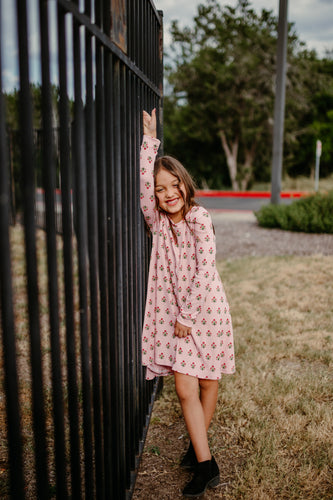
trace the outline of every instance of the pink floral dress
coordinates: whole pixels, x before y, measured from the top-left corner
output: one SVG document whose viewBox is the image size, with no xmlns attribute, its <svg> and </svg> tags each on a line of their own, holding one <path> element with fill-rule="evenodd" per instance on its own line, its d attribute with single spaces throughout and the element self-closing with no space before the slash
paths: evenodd
<svg viewBox="0 0 333 500">
<path fill-rule="evenodd" d="M 174 225 L 167 215 L 157 210 L 155 201 L 153 168 L 160 141 L 144 135 L 141 148 L 140 165 L 140 174 L 141 208 L 153 237 L 142 339 L 142 361 L 146 369 L 146 379 L 172 374 L 174 371 L 204 379 L 220 379 L 222 373 L 230 374 L 235 371 L 233 334 L 229 307 L 220 277 L 215 265 L 215 237 L 210 215 L 203 207 L 195 206 L 186 215 L 186 219 Z M 180 339 L 174 335 L 175 320 L 192 328 L 192 334 Z M 176 244 L 170 225 L 173 225 L 177 238 Z"/>
</svg>

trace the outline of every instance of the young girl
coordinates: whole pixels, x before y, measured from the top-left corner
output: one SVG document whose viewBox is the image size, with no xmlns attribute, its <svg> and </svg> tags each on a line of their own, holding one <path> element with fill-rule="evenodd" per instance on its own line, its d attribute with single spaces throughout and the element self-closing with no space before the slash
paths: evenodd
<svg viewBox="0 0 333 500">
<path fill-rule="evenodd" d="M 190 438 L 190 446 L 181 463 L 182 467 L 194 470 L 194 475 L 183 491 L 185 497 L 199 496 L 208 488 L 219 485 L 219 469 L 208 445 L 207 432 L 216 406 L 218 391 L 218 381 L 223 373 L 235 372 L 233 337 L 229 307 L 215 263 L 215 236 L 209 213 L 194 201 L 195 192 L 193 182 L 187 171 L 176 159 L 166 156 L 155 160 L 160 142 L 156 137 L 156 113 L 154 109 L 151 115 L 143 111 L 143 122 L 144 136 L 141 148 L 140 171 L 141 209 L 153 236 L 145 314 L 142 339 L 142 358 L 148 380 L 157 376 L 174 375 L 176 389 Z"/>
</svg>

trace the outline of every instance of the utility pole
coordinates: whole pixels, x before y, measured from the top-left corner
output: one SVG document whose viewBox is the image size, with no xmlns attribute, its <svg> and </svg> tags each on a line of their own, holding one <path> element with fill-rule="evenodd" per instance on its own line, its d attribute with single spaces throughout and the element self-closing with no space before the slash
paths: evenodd
<svg viewBox="0 0 333 500">
<path fill-rule="evenodd" d="M 280 203 L 281 184 L 282 172 L 283 148 L 284 124 L 285 102 L 286 69 L 288 30 L 288 0 L 279 0 L 279 13 L 278 32 L 277 55 L 276 95 L 275 96 L 274 118 L 273 141 L 272 172 L 271 179 L 271 203 L 276 204 Z"/>
</svg>

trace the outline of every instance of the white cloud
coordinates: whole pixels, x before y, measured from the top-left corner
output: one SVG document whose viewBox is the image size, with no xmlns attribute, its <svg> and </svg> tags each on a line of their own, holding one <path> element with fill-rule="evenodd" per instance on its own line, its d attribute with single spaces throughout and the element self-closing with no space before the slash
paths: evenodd
<svg viewBox="0 0 333 500">
<path fill-rule="evenodd" d="M 19 81 L 18 74 L 19 73 L 8 70 L 3 70 L 2 73 L 2 87 L 4 91 L 5 92 L 9 92 L 13 90 L 14 88 L 18 89 L 19 87 Z"/>
<path fill-rule="evenodd" d="M 300 40 L 305 42 L 308 48 L 317 50 L 320 55 L 324 55 L 325 48 L 333 48 L 333 0 L 290 0 L 288 6 L 288 21 L 295 23 L 295 28 Z M 157 9 L 164 11 L 164 16 L 165 46 L 169 45 L 171 41 L 171 37 L 169 33 L 171 20 L 178 19 L 180 26 L 191 25 L 193 18 L 196 14 L 198 4 L 204 2 L 190 0 L 155 0 L 154 2 Z M 266 9 L 271 10 L 278 16 L 279 0 L 253 0 L 251 3 L 256 10 Z M 221 0 L 221 5 L 235 5 L 237 0 Z"/>
</svg>

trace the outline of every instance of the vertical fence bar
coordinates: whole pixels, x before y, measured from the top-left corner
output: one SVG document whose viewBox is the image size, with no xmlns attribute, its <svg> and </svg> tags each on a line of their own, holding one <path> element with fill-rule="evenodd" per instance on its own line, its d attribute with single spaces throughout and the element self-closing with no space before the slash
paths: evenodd
<svg viewBox="0 0 333 500">
<path fill-rule="evenodd" d="M 107 250 L 108 270 L 108 285 L 109 299 L 108 303 L 109 329 L 110 387 L 109 398 L 110 396 L 110 428 L 115 430 L 117 423 L 116 417 L 117 399 L 117 386 L 118 360 L 115 335 L 116 327 L 116 308 L 115 303 L 116 299 L 115 280 L 116 264 L 115 260 L 116 256 L 115 247 L 115 192 L 114 171 L 113 148 L 114 139 L 113 134 L 114 109 L 113 102 L 113 60 L 112 55 L 106 50 L 105 57 L 105 142 L 106 147 L 105 152 L 107 196 L 107 238 L 108 246 Z M 110 433 L 110 454 L 108 458 L 111 464 L 109 487 L 110 485 L 109 495 L 113 498 L 115 494 L 117 475 L 117 451 L 118 453 L 117 441 L 118 437 L 114 431 Z"/>
<path fill-rule="evenodd" d="M 128 234 L 130 229 L 129 220 L 130 222 L 129 213 L 130 209 L 127 189 L 129 172 L 128 155 L 128 119 L 127 80 L 126 69 L 124 65 L 121 67 L 120 82 L 120 124 L 121 136 L 120 134 L 121 152 L 121 175 L 122 195 L 121 206 L 122 218 L 123 270 L 123 302 L 124 306 L 123 315 L 123 355 L 124 363 L 123 367 L 124 375 L 124 408 L 125 438 L 124 447 L 126 479 L 126 488 L 130 487 L 130 441 L 131 437 L 130 420 L 131 399 L 129 369 L 130 371 L 130 353 L 129 349 L 131 332 L 130 327 L 130 311 L 129 280 L 130 276 L 129 271 L 129 255 Z"/>
<path fill-rule="evenodd" d="M 86 60 L 86 109 L 85 113 L 86 133 L 87 183 L 88 218 L 88 236 L 90 291 L 91 352 L 92 366 L 93 390 L 94 432 L 95 485 L 97 498 L 104 498 L 104 493 L 103 480 L 104 476 L 103 465 L 102 427 L 101 416 L 101 385 L 100 362 L 100 333 L 99 300 L 98 261 L 98 237 L 97 204 L 96 149 L 96 135 L 95 112 L 93 85 L 93 71 L 92 44 L 93 40 L 90 34 L 86 30 L 85 56 Z M 86 0 L 86 15 L 91 16 L 91 5 L 89 0 Z"/>
<path fill-rule="evenodd" d="M 139 287 L 140 305 L 143 306 L 142 296 L 144 296 L 146 279 L 143 258 L 142 259 L 145 246 L 145 240 L 144 225 L 138 206 L 137 215 L 137 237 L 139 252 L 137 256 L 137 266 L 138 272 L 137 279 Z M 143 370 L 141 366 L 141 342 L 139 342 L 139 351 L 140 353 L 138 361 L 138 366 L 140 385 L 143 388 L 139 400 L 139 423 L 140 429 L 143 429 L 145 424 L 145 411 L 144 413 L 147 386 L 144 382 L 144 377 Z M 142 83 L 138 81 L 137 84 L 138 89 L 137 96 L 137 114 L 140 118 L 139 125 L 137 128 L 137 146 L 140 147 L 142 134 L 142 107 L 146 109 L 146 103 L 144 99 L 144 92 Z M 139 175 L 139 159 L 138 157 L 137 162 L 136 177 L 137 175 L 137 192 L 139 192 L 140 180 Z M 139 332 L 142 327 L 143 321 L 143 315 L 140 307 L 139 324 Z M 139 50 L 143 50 L 141 46 Z"/>
<path fill-rule="evenodd" d="M 105 125 L 106 121 L 105 112 L 104 83 L 105 73 L 103 72 L 104 54 L 102 45 L 97 40 L 96 45 L 96 132 L 97 154 L 97 176 L 98 206 L 99 260 L 100 308 L 101 334 L 102 362 L 102 385 L 103 407 L 103 434 L 104 458 L 105 496 L 111 491 L 111 426 L 110 415 L 111 411 L 110 390 L 110 341 L 109 337 L 110 333 L 109 325 L 108 304 L 109 297 L 108 288 L 107 231 L 106 166 Z M 100 4 L 96 12 L 96 22 L 100 26 L 102 12 Z"/>
<path fill-rule="evenodd" d="M 19 54 L 20 91 L 20 129 L 22 158 L 21 162 L 25 241 L 29 317 L 30 343 L 30 354 L 32 381 L 33 420 L 35 445 L 35 458 L 37 481 L 37 494 L 39 498 L 46 498 L 48 494 L 48 472 L 46 447 L 45 418 L 43 390 L 43 383 L 40 328 L 39 319 L 37 257 L 35 236 L 36 232 L 34 216 L 35 204 L 35 198 L 33 136 L 33 129 L 31 99 L 29 79 L 29 61 L 27 27 L 27 12 L 25 0 L 17 0 L 17 11 Z"/>
<path fill-rule="evenodd" d="M 0 166 L 0 235 L 0 271 L 1 305 L 2 333 L 4 368 L 4 382 L 6 398 L 7 433 L 10 481 L 10 495 L 15 500 L 24 499 L 24 489 L 20 416 L 18 389 L 18 380 L 16 358 L 17 354 L 15 340 L 15 333 L 11 268 L 11 259 L 9 235 L 10 215 L 10 188 L 8 171 L 9 167 L 7 152 L 7 146 L 5 124 L 5 118 L 4 99 L 2 91 L 1 36 L 0 37 Z"/>
<path fill-rule="evenodd" d="M 163 42 L 163 35 L 164 31 L 163 22 L 163 11 L 158 11 L 160 19 L 160 23 L 157 31 L 156 56 L 156 82 L 160 92 L 160 97 L 158 101 L 159 106 L 158 125 L 158 132 L 161 142 L 160 150 L 160 154 L 163 155 L 164 153 L 164 145 L 163 122 L 163 96 L 164 88 L 163 75 L 164 77 L 163 70 L 164 61 L 163 58 L 164 51 Z"/>
<path fill-rule="evenodd" d="M 113 215 L 115 222 L 114 229 L 115 261 L 116 265 L 113 284 L 115 301 L 113 305 L 115 313 L 115 328 L 113 334 L 113 339 L 117 357 L 116 370 L 111 378 L 117 381 L 115 385 L 115 400 L 116 406 L 114 415 L 118 425 L 118 433 L 116 441 L 117 471 L 117 476 L 118 480 L 116 485 L 115 497 L 119 497 L 126 486 L 125 467 L 126 460 L 125 453 L 125 430 L 124 425 L 125 421 L 124 402 L 124 347 L 123 343 L 124 327 L 124 286 L 123 267 L 124 263 L 123 254 L 123 240 L 122 236 L 123 232 L 122 207 L 121 156 L 121 132 L 119 127 L 120 119 L 120 93 L 121 69 L 120 60 L 115 60 L 113 66 L 114 79 L 113 92 L 113 107 L 114 111 L 113 120 L 113 135 L 114 139 L 113 150 L 113 165 L 115 198 L 114 211 Z"/>
<path fill-rule="evenodd" d="M 115 154 L 114 123 L 116 119 L 115 102 L 113 89 L 115 84 L 114 63 L 113 55 L 109 55 L 108 62 L 108 66 L 109 74 L 108 89 L 110 93 L 109 102 L 109 106 L 106 111 L 110 113 L 109 134 L 110 148 L 108 152 L 108 159 L 107 163 L 108 173 L 108 184 L 109 188 L 108 197 L 108 213 L 109 269 L 109 289 L 110 341 L 110 358 L 112 359 L 110 375 L 112 383 L 111 386 L 111 426 L 119 429 L 119 407 L 118 403 L 119 399 L 119 361 L 118 348 L 117 309 L 116 270 L 117 269 L 116 240 L 120 237 L 116 233 L 116 219 L 117 213 L 115 200 L 116 196 Z M 115 478 L 120 478 L 119 453 L 119 436 L 112 433 L 111 439 L 112 455 L 112 475 L 113 477 L 111 494 L 116 497 L 120 488 L 115 482 Z"/>
<path fill-rule="evenodd" d="M 138 185 L 139 179 L 139 160 L 138 155 L 139 143 L 140 125 L 139 105 L 139 100 L 137 96 L 138 88 L 138 79 L 133 75 L 131 75 L 132 83 L 132 114 L 133 128 L 131 132 L 132 138 L 133 177 L 131 193 L 134 204 L 133 211 L 134 220 L 133 221 L 133 237 L 135 244 L 133 254 L 133 265 L 134 269 L 133 278 L 134 283 L 133 290 L 136 305 L 134 317 L 135 321 L 135 331 L 140 331 L 142 326 L 141 315 L 142 304 L 140 291 L 141 283 L 139 280 L 140 269 L 138 265 L 138 256 L 140 251 L 139 230 L 140 213 L 139 202 L 139 189 Z M 134 358 L 135 366 L 135 377 L 136 383 L 135 400 L 135 433 L 136 455 L 139 451 L 139 442 L 141 437 L 140 432 L 140 394 L 139 387 L 141 390 L 142 384 L 142 370 L 140 360 L 141 355 L 140 336 L 136 335 L 134 340 L 135 348 Z"/>
<path fill-rule="evenodd" d="M 150 55 L 148 55 L 148 63 L 147 72 L 149 75 L 151 80 L 153 81 L 153 72 L 154 74 L 153 67 L 153 60 L 151 56 L 151 55 L 155 48 L 155 46 L 153 42 L 154 40 L 154 32 L 153 13 L 151 5 L 149 4 L 147 8 L 148 8 L 148 22 L 149 30 L 148 28 L 149 37 L 148 42 Z"/>
<path fill-rule="evenodd" d="M 85 484 L 85 491 L 87 499 L 93 497 L 93 477 L 92 426 L 91 403 L 91 381 L 89 347 L 88 312 L 88 292 L 87 288 L 88 278 L 87 261 L 88 257 L 87 230 L 87 196 L 86 173 L 85 141 L 84 132 L 84 117 L 82 97 L 81 66 L 81 55 L 80 26 L 74 19 L 73 27 L 74 69 L 74 90 L 75 94 L 74 107 L 74 146 L 75 198 L 76 227 L 78 247 L 79 289 L 80 311 L 81 364 L 83 420 Z"/>
<path fill-rule="evenodd" d="M 138 0 L 138 32 L 136 33 L 144 33 L 143 29 L 143 0 Z M 140 40 L 138 44 L 138 64 L 140 68 L 143 68 L 144 63 L 143 50 L 143 42 L 144 44 L 143 38 Z"/>
<path fill-rule="evenodd" d="M 133 170 L 136 166 L 133 162 L 133 141 L 132 132 L 133 124 L 132 117 L 133 113 L 132 100 L 132 81 L 130 72 L 126 70 L 126 89 L 125 100 L 127 104 L 127 126 L 126 130 L 127 138 L 127 149 L 128 153 L 127 164 L 127 180 L 126 191 L 128 215 L 128 273 L 131 278 L 131 286 L 128 287 L 128 365 L 127 370 L 128 390 L 128 434 L 129 432 L 128 441 L 129 470 L 135 470 L 135 445 L 136 441 L 135 408 L 135 397 L 134 397 L 136 385 L 135 369 L 135 349 L 134 345 L 135 339 L 135 320 L 133 312 L 135 308 L 135 299 L 133 282 L 135 269 L 134 271 L 133 259 L 135 248 L 133 236 L 134 218 L 133 210 L 134 200 L 132 195 L 133 175 Z"/>
<path fill-rule="evenodd" d="M 61 366 L 61 354 L 59 332 L 59 324 L 57 252 L 55 206 L 56 175 L 53 144 L 52 109 L 49 61 L 48 5 L 44 0 L 40 0 L 39 4 L 41 43 L 42 85 L 42 152 L 43 172 L 45 191 L 46 224 L 47 234 L 48 291 L 49 297 L 49 313 L 51 344 L 53 401 L 53 418 L 56 473 L 56 489 L 58 497 L 65 500 L 68 496 L 67 489 L 66 473 L 64 419 L 64 413 Z"/>
<path fill-rule="evenodd" d="M 67 52 L 65 21 L 66 12 L 58 4 L 58 41 L 59 89 L 60 95 L 59 104 L 60 136 L 60 157 L 62 212 L 63 244 L 64 282 L 66 322 L 66 344 L 67 366 L 68 406 L 70 449 L 71 479 L 71 495 L 73 500 L 78 500 L 82 499 L 81 490 L 80 457 L 79 432 L 78 394 L 77 370 L 75 332 L 74 320 L 73 269 L 72 227 L 73 223 L 72 210 L 71 175 L 69 109 L 67 86 L 67 72 L 66 68 Z"/>
</svg>

